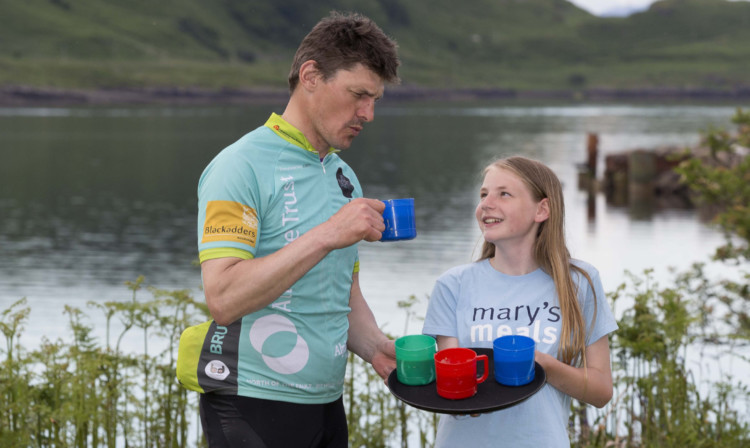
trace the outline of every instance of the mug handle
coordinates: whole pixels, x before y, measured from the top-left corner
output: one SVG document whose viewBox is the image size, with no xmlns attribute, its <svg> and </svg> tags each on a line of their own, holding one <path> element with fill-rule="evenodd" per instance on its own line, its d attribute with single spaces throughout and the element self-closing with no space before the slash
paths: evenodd
<svg viewBox="0 0 750 448">
<path fill-rule="evenodd" d="M 482 378 L 477 377 L 477 384 L 484 382 L 487 379 L 489 371 L 488 366 L 488 356 L 486 355 L 478 355 L 475 359 L 476 362 L 482 361 L 484 365 L 484 369 Z"/>
</svg>

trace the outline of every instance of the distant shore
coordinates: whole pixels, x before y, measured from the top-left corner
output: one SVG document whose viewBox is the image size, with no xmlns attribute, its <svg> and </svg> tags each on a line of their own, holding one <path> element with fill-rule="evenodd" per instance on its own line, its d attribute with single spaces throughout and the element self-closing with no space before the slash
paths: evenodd
<svg viewBox="0 0 750 448">
<path fill-rule="evenodd" d="M 288 97 L 287 89 L 269 88 L 226 89 L 216 90 L 176 87 L 83 89 L 63 89 L 57 88 L 16 85 L 12 86 L 0 86 L 0 107 L 47 107 L 85 105 L 126 105 L 169 104 L 182 105 L 229 104 L 256 104 L 285 102 Z M 387 100 L 478 100 L 482 99 L 533 100 L 609 101 L 616 100 L 669 100 L 722 101 L 750 100 L 750 86 L 726 90 L 699 88 L 640 88 L 634 89 L 596 88 L 572 90 L 546 90 L 524 91 L 496 88 L 441 89 L 402 85 L 389 87 L 387 93 Z"/>
</svg>

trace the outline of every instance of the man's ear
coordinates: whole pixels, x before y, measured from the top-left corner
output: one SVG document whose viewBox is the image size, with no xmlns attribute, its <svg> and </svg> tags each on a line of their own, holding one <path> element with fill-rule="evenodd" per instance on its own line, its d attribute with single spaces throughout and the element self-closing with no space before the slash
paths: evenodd
<svg viewBox="0 0 750 448">
<path fill-rule="evenodd" d="M 546 221 L 549 217 L 550 213 L 549 202 L 549 198 L 544 198 L 539 202 L 537 206 L 537 210 L 535 218 L 535 222 L 539 222 L 540 223 Z"/>
<path fill-rule="evenodd" d="M 317 65 L 316 61 L 312 60 L 308 60 L 303 63 L 300 67 L 299 74 L 299 82 L 305 89 L 309 90 L 313 90 L 317 85 L 321 77 Z"/>
</svg>

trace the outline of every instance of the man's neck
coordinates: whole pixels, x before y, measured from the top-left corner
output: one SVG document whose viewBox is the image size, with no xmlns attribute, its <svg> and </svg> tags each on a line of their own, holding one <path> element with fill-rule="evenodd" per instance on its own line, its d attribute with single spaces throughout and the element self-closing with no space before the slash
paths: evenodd
<svg viewBox="0 0 750 448">
<path fill-rule="evenodd" d="M 286 121 L 300 131 L 307 139 L 311 146 L 317 150 L 321 160 L 329 153 L 329 145 L 324 141 L 317 141 L 312 137 L 316 134 L 312 131 L 312 127 L 306 114 L 302 111 L 305 109 L 299 106 L 293 95 L 281 116 Z"/>
</svg>

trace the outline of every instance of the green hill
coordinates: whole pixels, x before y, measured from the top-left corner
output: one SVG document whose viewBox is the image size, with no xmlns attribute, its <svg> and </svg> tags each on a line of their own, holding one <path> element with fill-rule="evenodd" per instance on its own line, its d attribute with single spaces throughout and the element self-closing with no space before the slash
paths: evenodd
<svg viewBox="0 0 750 448">
<path fill-rule="evenodd" d="M 303 1 L 235 0 L 123 1 L 107 0 L 26 0 L 0 2 L 0 86 L 18 85 L 70 88 L 197 87 L 209 89 L 231 89 L 257 87 L 284 88 L 290 61 L 297 44 L 319 18 L 331 10 L 356 10 L 369 16 L 400 43 L 403 85 L 444 89 L 485 88 L 524 90 L 557 90 L 611 88 L 693 88 L 727 90 L 750 87 L 750 2 L 731 2 L 724 0 L 662 0 L 646 11 L 626 18 L 597 18 L 563 0 L 339 0 Z"/>
</svg>

